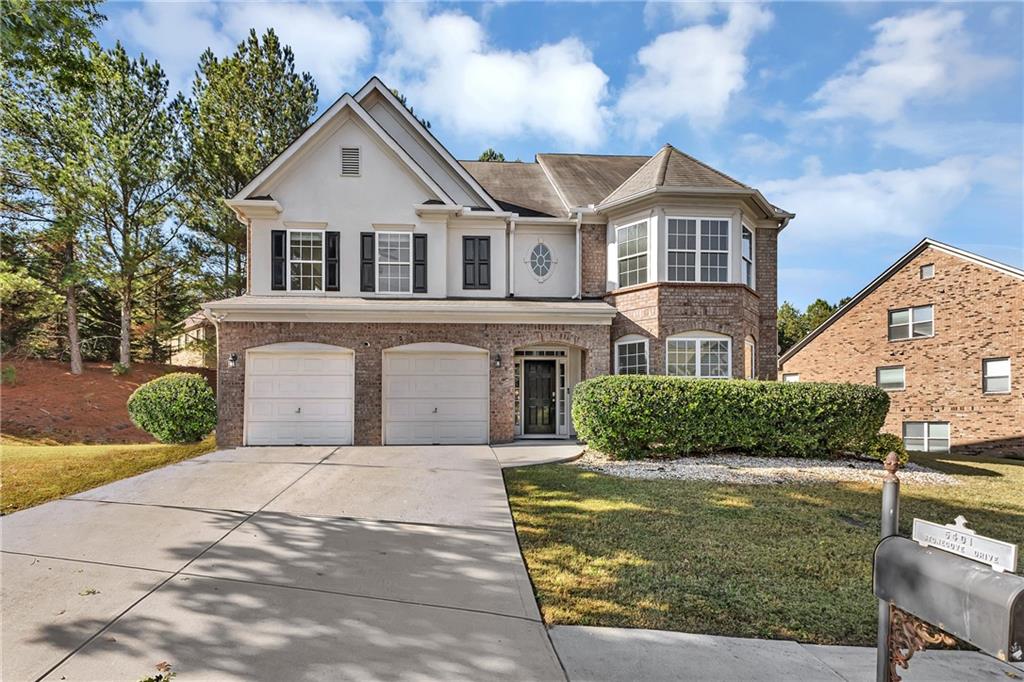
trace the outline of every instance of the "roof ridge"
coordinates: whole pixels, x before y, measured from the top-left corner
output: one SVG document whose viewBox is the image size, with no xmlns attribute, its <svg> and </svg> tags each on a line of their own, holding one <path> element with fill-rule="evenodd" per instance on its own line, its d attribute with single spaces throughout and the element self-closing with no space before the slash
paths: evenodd
<svg viewBox="0 0 1024 682">
<path fill-rule="evenodd" d="M 674 149 L 671 144 L 666 143 L 663 148 L 657 153 L 662 156 L 661 162 L 654 185 L 659 187 L 664 186 L 666 174 L 671 153 Z"/>
<path fill-rule="evenodd" d="M 584 156 L 591 157 L 614 158 L 642 158 L 649 159 L 651 155 L 645 154 L 604 154 L 588 153 L 566 152 L 537 152 L 534 156 Z"/>
<path fill-rule="evenodd" d="M 599 202 L 599 204 L 605 203 L 609 198 L 613 196 L 633 178 L 643 171 L 663 150 L 660 150 L 659 152 L 651 156 L 635 171 L 625 179 L 614 189 Z"/>
<path fill-rule="evenodd" d="M 665 145 L 672 148 L 674 151 L 690 160 L 707 169 L 747 189 L 754 189 L 749 186 L 739 181 L 727 174 L 717 169 L 689 154 L 669 145 Z"/>
</svg>

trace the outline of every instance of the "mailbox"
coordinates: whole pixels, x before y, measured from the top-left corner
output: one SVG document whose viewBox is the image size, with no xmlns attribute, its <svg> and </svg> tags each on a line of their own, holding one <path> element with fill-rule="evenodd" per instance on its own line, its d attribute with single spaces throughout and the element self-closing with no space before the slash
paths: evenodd
<svg viewBox="0 0 1024 682">
<path fill-rule="evenodd" d="M 1004 661 L 1024 662 L 1024 577 L 1009 573 L 1000 573 L 983 564 L 931 547 L 925 547 L 905 537 L 893 536 L 882 540 L 875 550 L 873 584 L 874 594 L 879 598 Z"/>
</svg>

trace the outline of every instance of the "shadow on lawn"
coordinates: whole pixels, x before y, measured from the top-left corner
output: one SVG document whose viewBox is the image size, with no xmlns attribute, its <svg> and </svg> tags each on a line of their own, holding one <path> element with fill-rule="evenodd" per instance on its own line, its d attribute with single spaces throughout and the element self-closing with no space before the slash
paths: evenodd
<svg viewBox="0 0 1024 682">
<path fill-rule="evenodd" d="M 870 645 L 875 635 L 875 603 L 871 590 L 871 560 L 880 530 L 880 490 L 876 484 L 827 484 L 736 486 L 681 481 L 636 481 L 595 474 L 568 465 L 509 473 L 508 482 L 517 529 L 547 622 L 649 628 L 735 636 L 787 638 L 813 642 Z M 901 531 L 908 534 L 914 516 L 945 523 L 963 513 L 978 532 L 1019 543 L 1024 541 L 1024 501 L 996 511 L 991 500 L 929 499 L 905 488 L 901 503 Z"/>
</svg>

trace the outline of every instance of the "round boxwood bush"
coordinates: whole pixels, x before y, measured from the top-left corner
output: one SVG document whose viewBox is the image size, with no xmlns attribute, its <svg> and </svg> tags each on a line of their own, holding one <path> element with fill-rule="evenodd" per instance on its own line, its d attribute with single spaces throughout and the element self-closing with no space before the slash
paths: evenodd
<svg viewBox="0 0 1024 682">
<path fill-rule="evenodd" d="M 884 462 L 889 452 L 895 452 L 901 466 L 909 462 L 909 455 L 901 438 L 895 434 L 887 433 L 878 433 L 869 439 L 861 446 L 853 451 L 857 454 Z"/>
<path fill-rule="evenodd" d="M 579 383 L 573 393 L 572 416 L 579 437 L 593 447 L 618 458 L 635 458 L 652 455 L 679 455 L 724 452 L 740 452 L 768 456 L 830 457 L 844 451 L 853 451 L 879 433 L 889 407 L 889 396 L 877 387 L 848 384 L 767 382 L 742 380 L 696 380 L 674 376 L 599 376 Z"/>
<path fill-rule="evenodd" d="M 205 378 L 197 374 L 180 372 L 165 375 L 139 386 L 130 396 L 127 403 L 129 415 L 134 424 L 163 443 L 186 443 L 200 441 L 216 427 L 217 409 L 215 395 Z"/>
</svg>

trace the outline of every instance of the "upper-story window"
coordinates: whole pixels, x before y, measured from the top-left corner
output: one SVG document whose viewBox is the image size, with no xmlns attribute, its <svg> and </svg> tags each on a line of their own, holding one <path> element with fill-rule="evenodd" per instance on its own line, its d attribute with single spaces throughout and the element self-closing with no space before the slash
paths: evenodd
<svg viewBox="0 0 1024 682">
<path fill-rule="evenodd" d="M 412 250 L 411 243 L 412 235 L 408 233 L 400 233 L 378 232 L 377 237 L 377 291 L 381 293 L 412 293 Z"/>
<path fill-rule="evenodd" d="M 624 287 L 648 282 L 648 222 L 645 220 L 617 228 L 616 233 L 618 273 L 618 287 Z"/>
<path fill-rule="evenodd" d="M 744 225 L 741 231 L 741 282 L 750 288 L 754 288 L 754 265 L 753 234 L 751 230 Z"/>
<path fill-rule="evenodd" d="M 934 336 L 933 305 L 926 305 L 917 307 L 892 310 L 888 314 L 888 340 L 900 340 Z"/>
<path fill-rule="evenodd" d="M 730 219 L 694 218 L 667 218 L 667 276 L 669 281 L 680 282 L 728 282 L 729 239 Z"/>
<path fill-rule="evenodd" d="M 320 231 L 307 231 L 291 230 L 289 234 L 289 271 L 289 290 L 296 291 L 323 291 L 323 262 L 324 233 Z"/>
<path fill-rule="evenodd" d="M 1011 389 L 1010 372 L 1010 368 L 1011 362 L 1009 357 L 1001 358 L 987 358 L 982 360 L 983 390 L 984 393 L 1009 393 Z"/>
</svg>

